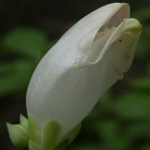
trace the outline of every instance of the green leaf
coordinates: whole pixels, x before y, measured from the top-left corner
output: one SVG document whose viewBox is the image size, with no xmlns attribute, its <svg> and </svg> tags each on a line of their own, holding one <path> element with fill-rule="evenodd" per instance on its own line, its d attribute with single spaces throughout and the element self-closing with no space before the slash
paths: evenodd
<svg viewBox="0 0 150 150">
<path fill-rule="evenodd" d="M 128 93 L 127 95 L 127 93 L 122 96 L 118 97 L 114 103 L 114 108 L 118 114 L 119 115 L 125 119 L 134 119 L 139 120 L 150 119 L 150 94 L 145 94 L 145 92 L 137 92 L 139 93 L 135 92 L 137 93 Z"/>
<path fill-rule="evenodd" d="M 149 16 L 150 12 L 150 7 L 146 7 L 144 8 L 139 10 L 133 13 L 132 12 L 132 17 L 135 18 L 141 22 L 141 24 L 147 23 L 145 22 L 148 21 L 150 18 L 150 14 Z"/>
<path fill-rule="evenodd" d="M 103 140 L 102 146 L 103 148 L 101 149 L 112 150 L 124 150 L 129 149 L 129 147 L 130 139 L 126 136 L 125 135 L 120 133 L 120 131 L 121 131 L 119 122 L 115 121 L 117 120 L 109 119 L 105 119 L 107 120 L 102 120 L 96 123 L 95 126 L 95 130 L 97 134 L 100 137 L 98 138 Z"/>
<path fill-rule="evenodd" d="M 136 55 L 136 58 L 144 59 L 148 56 L 146 55 L 149 54 L 149 46 L 150 32 L 150 25 L 145 25 L 144 27 L 138 43 L 137 46 L 136 53 L 135 57 Z"/>
<path fill-rule="evenodd" d="M 103 137 L 103 139 L 107 141 L 108 140 L 115 138 L 118 133 L 119 129 L 119 123 L 116 121 L 112 119 L 108 119 L 106 120 L 100 121 L 95 124 L 95 128 L 97 132 L 98 133 L 100 133 L 97 135 L 101 137 L 99 138 Z"/>
<path fill-rule="evenodd" d="M 109 140 L 105 142 L 104 143 L 103 149 L 108 150 L 126 150 L 130 149 L 131 142 L 128 137 L 127 137 L 123 135 L 119 135 L 115 137 L 114 138 Z"/>
<path fill-rule="evenodd" d="M 140 149 L 143 150 L 150 150 L 150 144 L 147 144 L 145 145 Z"/>
<path fill-rule="evenodd" d="M 144 121 L 146 122 L 134 122 L 127 125 L 126 130 L 126 134 L 133 139 L 137 137 L 143 136 L 144 137 L 150 138 L 150 122 Z"/>
<path fill-rule="evenodd" d="M 0 77 L 5 77 L 13 73 L 14 73 L 14 71 L 17 65 L 16 61 L 12 62 L 11 63 L 9 62 L 4 63 L 4 62 L 0 64 Z"/>
<path fill-rule="evenodd" d="M 144 77 L 146 78 L 142 77 L 144 78 L 135 78 L 129 81 L 130 86 L 132 86 L 134 88 L 142 90 L 150 90 L 150 78 Z"/>
<path fill-rule="evenodd" d="M 33 28 L 29 27 L 20 27 L 16 28 L 7 33 L 2 40 L 3 42 L 3 47 L 10 51 L 10 52 L 18 54 L 23 56 L 27 56 L 35 59 L 39 59 L 43 55 L 42 52 L 44 49 L 47 42 L 47 37 L 44 32 L 38 29 Z"/>
<path fill-rule="evenodd" d="M 13 93 L 22 89 L 26 87 L 27 87 L 28 84 L 33 71 L 34 65 L 32 63 L 22 60 L 18 60 L 13 62 L 12 62 L 1 65 L 0 66 L 0 70 L 1 74 L 0 79 L 0 96 L 5 96 L 5 95 Z M 5 68 L 4 70 L 4 66 L 8 66 Z"/>
</svg>

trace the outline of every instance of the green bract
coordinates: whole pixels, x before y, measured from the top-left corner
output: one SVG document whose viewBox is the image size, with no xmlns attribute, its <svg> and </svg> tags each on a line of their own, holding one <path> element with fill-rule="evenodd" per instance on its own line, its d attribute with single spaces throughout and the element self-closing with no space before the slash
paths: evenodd
<svg viewBox="0 0 150 150">
<path fill-rule="evenodd" d="M 28 145 L 29 140 L 28 127 L 28 122 L 27 120 L 24 116 L 20 115 L 20 124 L 12 125 L 8 123 L 6 124 L 8 129 L 10 138 L 12 142 L 16 147 L 20 148 L 27 147 Z"/>
<path fill-rule="evenodd" d="M 78 134 L 81 128 L 81 124 L 80 124 L 76 127 L 69 133 L 64 138 L 62 141 L 59 141 L 62 131 L 62 127 L 56 121 L 52 120 L 48 121 L 44 127 L 43 130 L 37 125 L 33 117 L 29 115 L 29 119 L 25 118 L 22 114 L 20 117 L 20 124 L 14 125 L 7 123 L 7 126 L 10 138 L 12 142 L 16 147 L 21 148 L 29 147 L 29 150 L 65 150 L 68 146 Z"/>
</svg>

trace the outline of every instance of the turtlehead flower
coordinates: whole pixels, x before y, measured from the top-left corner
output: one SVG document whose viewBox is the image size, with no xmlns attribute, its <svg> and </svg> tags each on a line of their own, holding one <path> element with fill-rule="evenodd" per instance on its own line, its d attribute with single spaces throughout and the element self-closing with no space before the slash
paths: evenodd
<svg viewBox="0 0 150 150">
<path fill-rule="evenodd" d="M 28 123 L 29 141 L 29 150 L 39 150 L 62 149 L 59 147 L 65 147 L 75 138 L 81 127 L 79 123 L 83 120 L 92 109 L 103 94 L 119 79 L 123 79 L 123 73 L 128 71 L 132 63 L 134 56 L 136 47 L 142 28 L 140 23 L 136 19 L 130 18 L 130 9 L 128 4 L 124 3 L 113 3 L 100 8 L 86 16 L 69 29 L 51 49 L 47 53 L 40 62 L 34 72 L 27 91 L 26 103 L 27 101 L 27 111 L 29 119 Z"/>
</svg>

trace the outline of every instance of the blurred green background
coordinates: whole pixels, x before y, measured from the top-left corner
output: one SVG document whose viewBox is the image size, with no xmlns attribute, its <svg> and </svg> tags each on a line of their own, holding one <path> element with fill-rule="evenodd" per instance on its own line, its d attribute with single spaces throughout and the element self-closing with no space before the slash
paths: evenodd
<svg viewBox="0 0 150 150">
<path fill-rule="evenodd" d="M 0 150 L 20 150 L 14 147 L 10 141 L 5 124 L 7 122 L 14 123 L 18 123 L 20 113 L 26 116 L 25 99 L 27 87 L 31 76 L 37 64 L 44 54 L 50 49 L 66 30 L 72 26 L 76 22 L 87 14 L 96 9 L 114 1 L 107 0 L 103 1 L 95 0 L 57 0 L 53 1 L 49 0 L 0 0 Z M 132 17 L 137 18 L 143 26 L 143 31 L 139 43 L 138 43 L 136 55 L 131 69 L 124 76 L 123 80 L 117 82 L 110 90 L 105 93 L 92 111 L 84 120 L 82 130 L 74 142 L 69 146 L 68 150 L 150 150 L 150 59 L 150 1 L 148 0 L 137 1 L 133 0 L 126 0 L 125 2 L 129 3 L 131 7 Z"/>
</svg>

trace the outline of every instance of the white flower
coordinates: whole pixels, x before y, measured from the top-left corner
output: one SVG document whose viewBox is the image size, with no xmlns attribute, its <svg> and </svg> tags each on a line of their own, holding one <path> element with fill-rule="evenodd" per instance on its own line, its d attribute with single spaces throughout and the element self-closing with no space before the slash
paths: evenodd
<svg viewBox="0 0 150 150">
<path fill-rule="evenodd" d="M 42 130 L 45 124 L 50 120 L 55 120 L 62 126 L 62 132 L 61 139 L 72 129 L 83 120 L 92 109 L 100 98 L 118 79 L 122 79 L 124 72 L 128 71 L 134 58 L 135 48 L 141 32 L 142 28 L 139 22 L 135 19 L 130 18 L 130 12 L 129 5 L 124 3 L 113 3 L 100 8 L 94 11 L 82 19 L 66 32 L 61 38 L 47 53 L 40 62 L 34 72 L 29 85 L 27 93 L 27 109 L 28 115 L 31 115 Z"/>
</svg>

